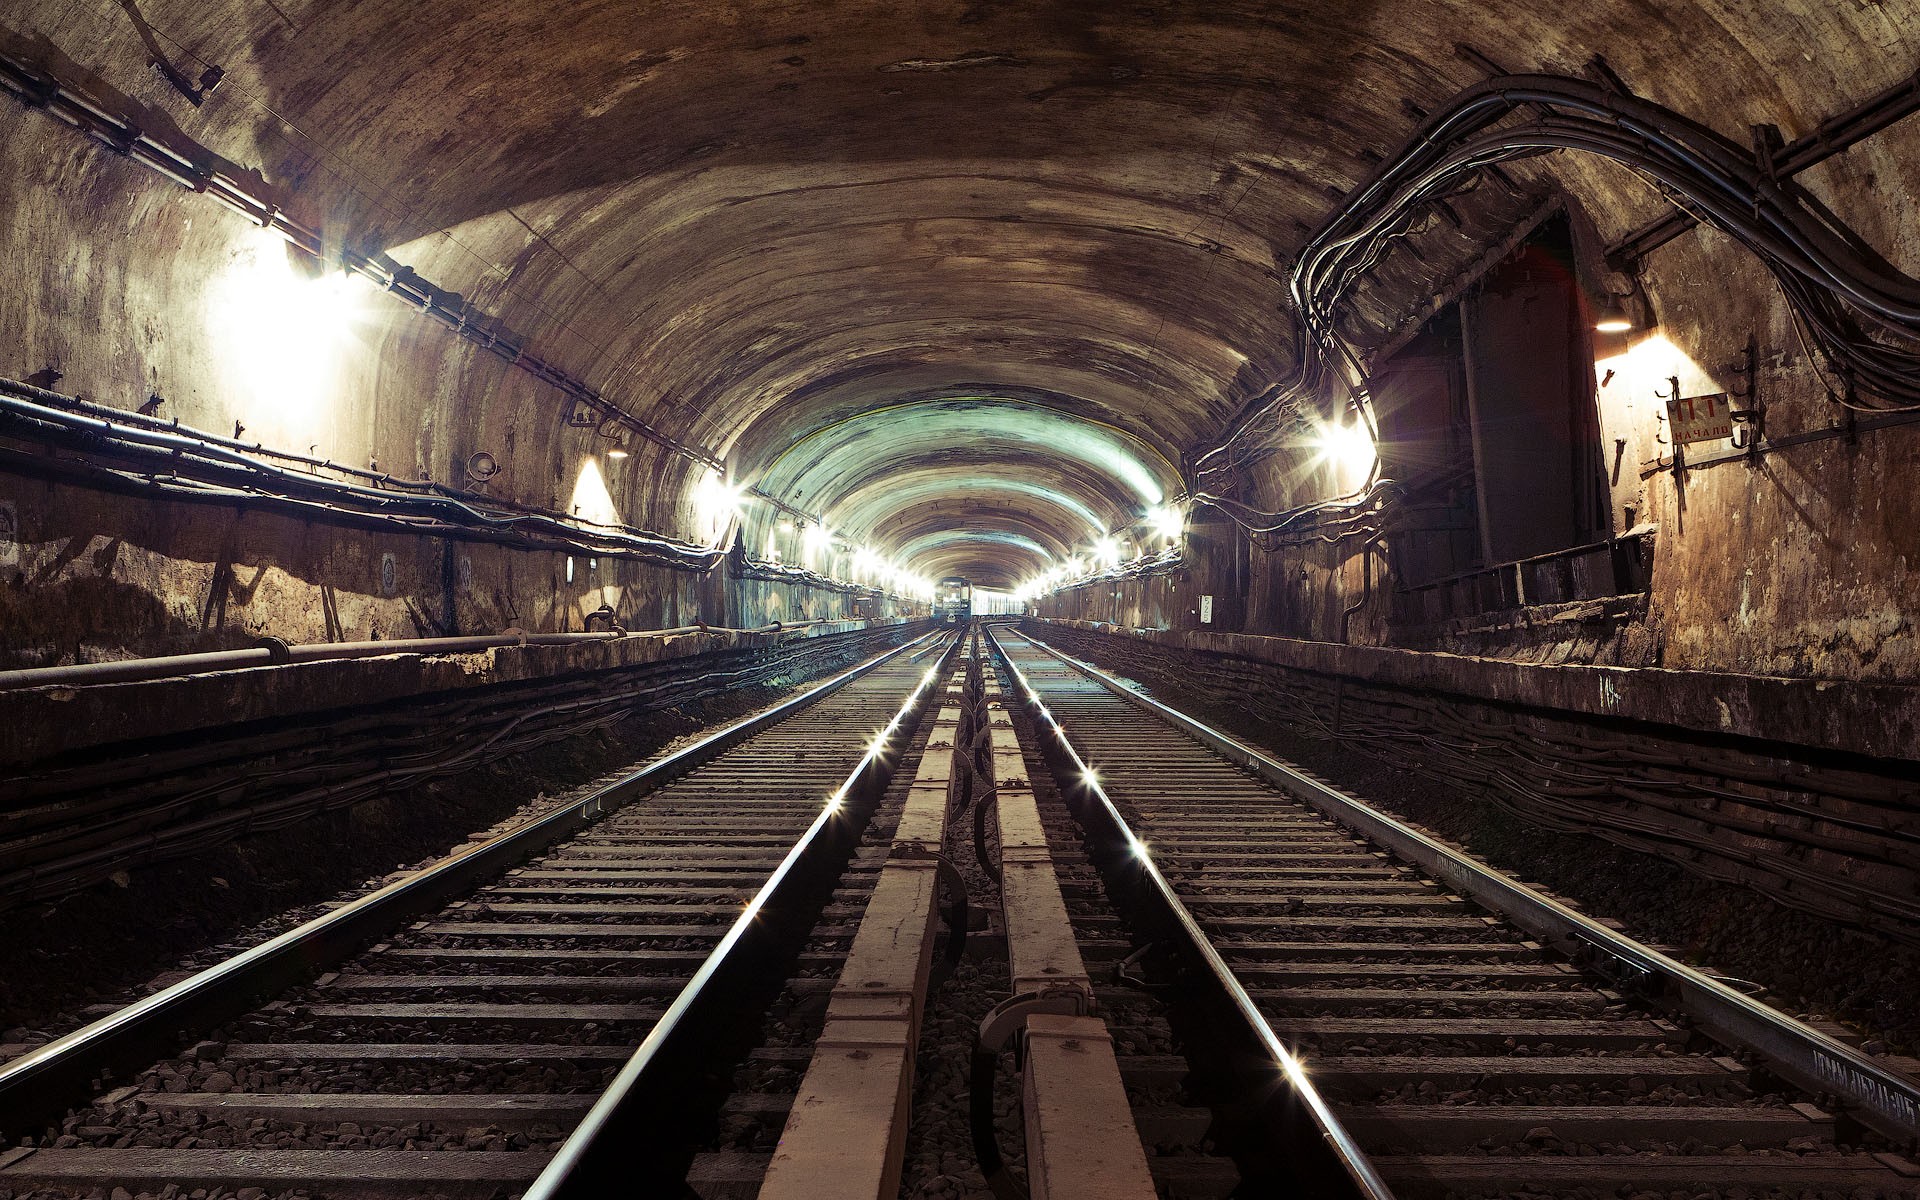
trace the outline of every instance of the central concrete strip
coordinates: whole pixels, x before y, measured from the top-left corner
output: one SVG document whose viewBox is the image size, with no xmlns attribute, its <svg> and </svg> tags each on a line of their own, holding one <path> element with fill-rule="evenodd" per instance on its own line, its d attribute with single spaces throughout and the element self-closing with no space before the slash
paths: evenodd
<svg viewBox="0 0 1920 1200">
<path fill-rule="evenodd" d="M 1074 935 L 1020 746 L 996 678 L 988 674 L 986 688 L 1002 866 L 1002 905 L 1014 995 L 1077 993 L 1086 1015 L 1035 1013 L 1025 1020 L 1026 1052 L 1022 1083 L 1029 1193 L 1036 1200 L 1149 1200 L 1158 1195 L 1105 1022 L 1091 1015 L 1095 993 Z"/>
<path fill-rule="evenodd" d="M 1156 1195 L 1155 1190 L 1106 1023 L 1098 1018 L 1039 1013 L 1027 1019 L 1023 1099 L 1032 1195 L 1037 1200 L 1085 1200 Z"/>
<path fill-rule="evenodd" d="M 826 1021 L 759 1190 L 759 1200 L 892 1200 L 899 1192 L 912 1101 L 914 1061 L 930 980 L 939 898 L 939 863 L 923 854 L 940 850 L 953 788 L 953 750 L 959 724 L 961 667 L 951 676 L 945 703 L 938 712 L 915 778 L 909 786 L 889 858 L 881 869 L 829 1001 Z"/>
</svg>

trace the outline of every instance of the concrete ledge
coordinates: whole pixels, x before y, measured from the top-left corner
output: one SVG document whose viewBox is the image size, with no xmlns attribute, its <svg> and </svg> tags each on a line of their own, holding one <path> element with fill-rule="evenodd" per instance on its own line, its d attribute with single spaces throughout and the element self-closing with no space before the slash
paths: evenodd
<svg viewBox="0 0 1920 1200">
<path fill-rule="evenodd" d="M 1641 722 L 1710 734 L 1734 736 L 1901 761 L 1920 757 L 1920 687 L 1651 668 L 1521 663 L 1447 653 L 1315 642 L 1272 636 L 1189 630 L 1137 629 L 1096 622 L 1038 617 L 1028 619 L 1058 626 L 1125 637 L 1173 649 L 1215 654 L 1394 688 L 1425 691 L 1549 711 Z"/>
<path fill-rule="evenodd" d="M 649 665 L 727 651 L 748 650 L 910 624 L 905 618 L 821 622 L 790 630 L 760 631 L 711 630 L 661 637 L 640 636 L 555 646 L 508 646 L 467 654 L 433 655 L 402 653 L 381 657 L 265 666 L 146 681 L 80 686 L 52 686 L 0 692 L 0 763 L 26 764 L 89 748 L 251 721 L 450 694 L 508 683 L 537 681 Z"/>
</svg>

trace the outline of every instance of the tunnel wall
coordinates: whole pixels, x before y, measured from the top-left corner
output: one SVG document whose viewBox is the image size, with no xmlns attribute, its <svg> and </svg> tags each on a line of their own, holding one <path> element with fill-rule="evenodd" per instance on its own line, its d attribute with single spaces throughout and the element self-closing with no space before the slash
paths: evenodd
<svg viewBox="0 0 1920 1200">
<path fill-rule="evenodd" d="M 240 218 L 36 114 L 13 109 L 0 131 L 0 254 L 0 372 L 15 379 L 54 366 L 64 389 L 128 410 L 158 395 L 164 417 L 346 462 L 459 484 L 469 455 L 486 450 L 507 465 L 492 495 L 568 509 L 596 443 L 561 423 L 558 393 L 376 293 L 352 300 L 362 313 L 337 337 L 295 311 L 264 313 L 295 336 L 263 347 L 242 280 L 297 275 L 267 237 Z M 1612 662 L 1840 679 L 1913 680 L 1920 672 L 1910 613 L 1920 609 L 1914 554 L 1913 427 L 1883 429 L 1690 472 L 1683 493 L 1669 473 L 1638 479 L 1654 438 L 1651 389 L 1671 367 L 1704 391 L 1751 332 L 1758 335 L 1771 433 L 1817 430 L 1836 418 L 1767 278 L 1720 235 L 1696 230 L 1653 254 L 1643 280 L 1674 353 L 1646 363 L 1630 397 L 1602 402 L 1603 445 L 1628 442 L 1613 498 L 1615 526 L 1654 524 L 1652 585 L 1642 604 L 1501 613 L 1445 628 L 1397 629 L 1379 601 L 1362 607 L 1367 571 L 1351 544 L 1251 554 L 1231 627 L 1312 640 L 1400 644 L 1544 661 Z M 110 7 L 40 5 L 6 17 L 7 30 L 156 130 L 202 145 L 263 176 L 333 238 L 383 246 L 502 317 L 562 366 L 613 386 L 653 415 L 676 413 L 673 370 L 705 382 L 704 429 L 737 400 L 725 381 L 754 367 L 761 326 L 713 334 L 683 363 L 610 353 L 675 325 L 707 262 L 693 242 L 670 244 L 682 286 L 637 323 L 556 246 L 564 225 L 603 217 L 608 177 L 582 171 L 529 198 L 486 190 L 535 136 L 481 136 L 471 176 L 427 178 L 441 144 L 473 150 L 457 97 L 467 64 L 438 40 L 391 37 L 374 5 L 349 15 L 356 53 L 303 46 L 267 10 L 222 3 L 157 6 L 168 26 L 223 60 L 229 82 L 193 109 L 152 76 L 131 25 Z M 221 516 L 40 490 L 0 478 L 28 540 L 1 570 L 18 660 L 81 649 L 106 656 L 216 644 L 243 633 L 306 639 L 331 623 L 348 636 L 501 622 L 566 629 L 607 576 L 636 603 L 627 620 L 742 620 L 833 605 L 782 583 L 700 581 L 629 564 L 555 584 L 556 555 L 446 548 L 435 541 Z M 1364 7 L 1356 31 L 1291 33 L 1309 60 L 1346 64 L 1300 121 L 1361 159 L 1406 132 L 1402 98 L 1443 96 L 1473 73 L 1445 49 L 1459 40 L 1500 51 L 1510 68 L 1576 70 L 1597 51 L 1644 93 L 1739 136 L 1746 120 L 1775 120 L 1793 137 L 1910 69 L 1913 34 L 1882 6 L 1596 5 L 1583 14 L 1543 14 L 1495 6 Z M 1920 137 L 1910 120 L 1801 177 L 1901 268 L 1919 268 Z M 1639 182 L 1608 166 L 1568 158 L 1514 172 L 1527 190 L 1563 192 L 1595 249 L 1662 207 Z M 631 523 L 688 537 L 687 460 L 645 443 L 605 479 L 610 504 Z M 1193 579 L 1090 585 L 1052 603 L 1059 612 L 1153 627 L 1198 619 Z M 1400 256 L 1371 293 L 1385 312 L 1417 313 L 1452 265 Z M 1344 159 L 1298 212 L 1261 215 L 1273 228 L 1308 228 L 1359 170 Z M 362 95 L 339 76 L 382 43 L 409 57 Z M 296 101 L 329 131 L 324 146 L 270 113 Z M 391 551 L 405 595 L 385 596 L 375 579 Z M 718 137 L 674 152 L 725 157 L 734 148 Z M 1221 286 L 1235 321 L 1264 306 Z M 1192 578 L 1225 570 L 1196 546 Z M 1277 372 L 1285 356 L 1265 343 L 1246 347 Z M 1249 192 L 1248 219 L 1284 187 Z M 1432 61 L 1394 49 L 1426 38 Z M 671 181 L 645 194 L 670 210 Z"/>
<path fill-rule="evenodd" d="M 1064 620 L 1027 620 L 1024 630 L 1149 687 L 1158 698 L 1241 729 L 1244 736 L 1305 739 L 1401 768 L 1423 783 L 1459 788 L 1536 828 L 1588 834 L 1671 861 L 1696 874 L 1756 889 L 1784 904 L 1912 944 L 1914 872 L 1904 814 L 1912 810 L 1919 730 L 1910 688 L 1628 668 L 1547 666 L 1199 631 L 1123 630 Z"/>
<path fill-rule="evenodd" d="M 1096 579 L 1039 599 L 1038 615 L 1143 628 L 1200 629 L 1200 596 L 1214 594 L 1214 630 L 1456 653 L 1518 661 L 1645 666 L 1811 679 L 1920 682 L 1920 570 L 1915 569 L 1920 496 L 1910 484 L 1920 460 L 1920 421 L 1858 414 L 1851 434 L 1847 409 L 1830 398 L 1821 369 L 1803 349 L 1779 291 L 1755 259 L 1718 232 L 1697 228 L 1653 252 L 1640 278 L 1659 325 L 1594 349 L 1597 410 L 1614 534 L 1646 579 L 1644 588 L 1596 590 L 1571 601 L 1491 606 L 1461 617 L 1429 621 L 1409 611 L 1393 554 L 1374 548 L 1370 583 L 1365 536 L 1273 548 L 1247 535 L 1238 582 L 1232 567 L 1234 534 L 1214 516 L 1187 539 L 1183 569 L 1167 574 Z M 1691 466 L 1676 477 L 1661 415 L 1674 377 L 1687 397 L 1744 390 L 1741 365 L 1750 334 L 1757 348 L 1755 383 L 1768 438 L 1815 438 L 1755 455 Z M 1858 188 L 1833 202 L 1903 269 L 1920 272 L 1920 234 L 1895 222 L 1906 203 L 1868 182 L 1886 155 L 1920 163 L 1920 125 L 1911 118 L 1845 158 L 1809 172 L 1805 181 L 1823 193 Z M 1621 213 L 1603 214 L 1572 192 L 1554 191 L 1547 204 L 1573 213 L 1583 288 L 1592 296 L 1625 286 L 1600 263 L 1603 245 L 1628 229 Z M 1268 463 L 1264 495 L 1339 494 L 1330 473 L 1302 489 L 1293 464 Z M 1695 459 L 1728 443 L 1689 446 Z"/>
<path fill-rule="evenodd" d="M 279 239 L 140 166 L 107 153 L 41 115 L 16 110 L 0 133 L 0 264 L 21 286 L 0 287 L 0 377 L 45 379 L 57 391 L 127 412 L 158 398 L 155 415 L 207 433 L 412 480 L 438 481 L 485 498 L 638 526 L 696 542 L 715 534 L 686 509 L 696 464 L 638 438 L 627 460 L 608 459 L 593 432 L 564 425 L 565 397 L 358 281 L 344 286 L 337 311 L 309 311 L 311 281 Z M 0 472 L 0 669 L 226 648 L 271 635 L 294 643 L 497 631 L 514 625 L 538 633 L 581 629 L 585 614 L 609 603 L 631 628 L 665 628 L 696 622 L 727 626 L 855 616 L 854 595 L 831 587 L 738 578 L 724 566 L 698 572 L 616 556 L 570 555 L 292 518 L 268 512 L 119 495 Z M 504 469 L 481 486 L 463 470 L 474 453 L 491 453 Z M 898 615 L 914 606 L 877 596 L 862 603 L 860 616 Z M 537 328 L 545 349 L 566 358 L 567 335 Z"/>
<path fill-rule="evenodd" d="M 582 631 L 588 614 L 607 604 L 630 629 L 672 628 L 700 623 L 733 628 L 855 617 L 856 594 L 827 587 L 738 577 L 731 559 L 707 571 L 687 571 L 625 557 L 534 551 L 457 538 L 374 531 L 223 505 L 155 501 L 0 473 L 0 506 L 11 514 L 17 533 L 0 565 L 0 670 L 244 647 L 270 635 L 295 644 L 498 633 L 511 627 L 533 632 Z M 916 607 L 891 599 L 867 600 L 858 616 L 891 618 Z"/>
</svg>

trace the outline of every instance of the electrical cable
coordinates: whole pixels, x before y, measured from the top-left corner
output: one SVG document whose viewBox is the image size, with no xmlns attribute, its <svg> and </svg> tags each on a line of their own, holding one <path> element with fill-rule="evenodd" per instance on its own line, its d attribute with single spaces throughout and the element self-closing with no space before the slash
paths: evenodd
<svg viewBox="0 0 1920 1200">
<path fill-rule="evenodd" d="M 1411 232 L 1420 214 L 1457 192 L 1462 182 L 1500 164 L 1558 151 L 1600 156 L 1627 166 L 1698 221 L 1726 233 L 1759 258 L 1777 281 L 1817 371 L 1821 356 L 1846 386 L 1827 393 L 1845 407 L 1879 412 L 1920 410 L 1920 281 L 1902 272 L 1806 190 L 1781 175 L 1770 158 L 1670 109 L 1606 84 L 1552 75 L 1500 76 L 1465 89 L 1432 115 L 1312 232 L 1293 264 L 1288 288 L 1302 329 L 1294 375 L 1270 388 L 1213 445 L 1191 457 L 1196 481 L 1224 474 L 1232 484 L 1249 455 L 1262 451 L 1286 413 L 1317 410 L 1335 376 L 1366 412 L 1367 372 L 1338 328 L 1341 311 L 1357 281 L 1376 266 L 1388 243 Z M 1193 490 L 1257 533 L 1290 525 L 1325 510 L 1318 504 L 1274 514 L 1218 503 L 1219 487 Z"/>
</svg>

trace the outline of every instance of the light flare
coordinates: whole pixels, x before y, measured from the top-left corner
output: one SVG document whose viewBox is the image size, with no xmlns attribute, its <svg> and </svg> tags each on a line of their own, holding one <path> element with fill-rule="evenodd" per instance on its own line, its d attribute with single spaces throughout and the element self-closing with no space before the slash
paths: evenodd
<svg viewBox="0 0 1920 1200">
<path fill-rule="evenodd" d="M 257 230 L 236 248 L 229 263 L 210 289 L 206 317 L 219 352 L 218 362 L 231 381 L 235 415 L 248 427 L 249 441 L 303 451 L 321 441 L 337 418 L 343 360 L 358 343 L 356 327 L 365 317 L 363 304 L 371 295 L 367 282 L 343 272 L 331 272 L 315 277 L 296 268 L 285 240 L 264 230 Z"/>
</svg>

